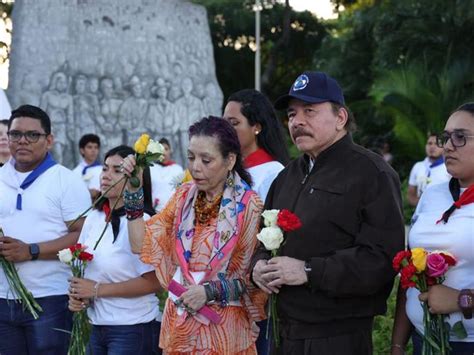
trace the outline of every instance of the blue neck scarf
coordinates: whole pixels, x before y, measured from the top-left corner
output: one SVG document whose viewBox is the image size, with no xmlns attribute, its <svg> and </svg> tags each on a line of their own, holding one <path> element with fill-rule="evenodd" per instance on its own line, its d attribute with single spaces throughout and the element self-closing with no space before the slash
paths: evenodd
<svg viewBox="0 0 474 355">
<path fill-rule="evenodd" d="M 96 161 L 92 163 L 93 164 L 87 165 L 85 166 L 82 171 L 82 175 L 85 175 L 86 174 L 88 169 L 92 167 L 99 166 L 102 164 L 98 161 Z"/>
<path fill-rule="evenodd" d="M 20 189 L 24 190 L 30 186 L 40 175 L 53 166 L 57 164 L 57 163 L 52 157 L 49 151 L 46 156 L 40 165 L 35 168 L 25 179 L 20 186 Z M 16 210 L 22 210 L 22 197 L 21 193 L 18 193 L 17 197 Z"/>
<path fill-rule="evenodd" d="M 432 163 L 431 162 L 430 169 L 438 166 L 443 164 L 444 162 L 444 157 L 442 156 L 440 157 Z"/>
<path fill-rule="evenodd" d="M 444 162 L 444 158 L 445 157 L 441 156 L 430 165 L 429 168 L 427 176 L 430 177 L 431 173 L 431 169 L 432 169 L 438 166 L 443 164 Z"/>
</svg>

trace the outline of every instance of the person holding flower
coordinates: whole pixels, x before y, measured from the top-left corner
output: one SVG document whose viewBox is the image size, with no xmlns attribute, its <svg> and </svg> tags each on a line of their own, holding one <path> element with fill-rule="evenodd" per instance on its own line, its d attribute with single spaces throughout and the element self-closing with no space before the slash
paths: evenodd
<svg viewBox="0 0 474 355">
<path fill-rule="evenodd" d="M 428 292 L 420 294 L 416 288 L 408 288 L 406 292 L 400 288 L 398 295 L 395 319 L 392 337 L 392 354 L 402 354 L 410 336 L 412 336 L 414 355 L 421 354 L 423 337 L 419 334 L 424 334 L 422 302 L 427 302 L 430 313 L 450 315 L 446 320 L 452 328 L 460 320 L 468 336 L 460 338 L 452 329 L 450 336 L 451 354 L 474 354 L 474 322 L 472 318 L 474 301 L 474 232 L 473 221 L 474 209 L 474 103 L 466 103 L 451 114 L 442 133 L 437 138 L 437 144 L 442 147 L 447 170 L 452 177 L 451 181 L 430 187 L 423 194 L 412 219 L 413 223 L 408 239 L 410 250 L 422 249 L 430 252 L 441 250 L 451 254 L 458 262 L 446 272 L 443 284 L 430 286 Z M 416 257 L 437 275 L 443 273 L 448 266 L 442 259 L 424 260 L 422 254 Z"/>
<path fill-rule="evenodd" d="M 256 354 L 255 341 L 259 331 L 254 322 L 265 317 L 263 307 L 267 297 L 249 282 L 248 271 L 251 257 L 257 245 L 257 235 L 262 204 L 256 193 L 250 189 L 251 179 L 242 164 L 240 146 L 236 132 L 227 121 L 217 117 L 207 117 L 193 124 L 189 129 L 190 142 L 188 152 L 188 168 L 193 177 L 192 181 L 181 185 L 163 210 L 148 221 L 144 221 L 137 207 L 141 204 L 142 189 L 129 184 L 125 194 L 130 240 L 134 251 L 141 254 L 141 260 L 154 266 L 160 286 L 170 291 L 164 310 L 159 346 L 168 354 Z M 129 155 L 123 165 L 127 176 L 133 176 L 136 167 L 135 158 Z"/>
<path fill-rule="evenodd" d="M 374 316 L 386 312 L 386 301 L 392 289 L 395 273 L 392 267 L 392 258 L 404 245 L 404 227 L 402 219 L 400 185 L 397 174 L 381 157 L 353 143 L 351 135 L 355 123 L 344 103 L 344 97 L 339 84 L 325 73 L 307 71 L 300 75 L 291 87 L 290 92 L 276 101 L 275 108 L 286 110 L 289 120 L 289 132 L 296 146 L 304 155 L 291 162 L 275 179 L 265 200 L 265 210 L 288 210 L 299 218 L 302 227 L 283 232 L 283 241 L 276 250 L 263 243 L 253 258 L 252 279 L 262 289 L 276 298 L 276 313 L 271 314 L 280 321 L 272 354 L 318 355 L 349 354 L 360 355 L 372 353 L 372 326 Z M 277 238 L 279 233 L 271 233 Z"/>
<path fill-rule="evenodd" d="M 96 355 L 116 353 L 134 355 L 150 355 L 159 353 L 158 340 L 160 325 L 157 319 L 161 319 L 156 292 L 160 289 L 152 267 L 141 262 L 137 255 L 133 254 L 130 246 L 123 199 L 122 195 L 125 182 L 121 166 L 124 157 L 135 152 L 129 146 L 119 146 L 106 153 L 100 180 L 102 193 L 106 196 L 98 203 L 98 208 L 89 213 L 86 219 L 79 239 L 80 243 L 89 247 L 87 250 L 95 255 L 93 261 L 89 263 L 84 272 L 84 278 L 73 277 L 70 282 L 69 293 L 69 307 L 71 311 L 80 311 L 88 306 L 87 311 L 92 327 L 88 349 L 88 353 Z M 154 213 L 151 204 L 151 188 L 148 180 L 144 185 L 144 194 L 148 195 L 145 211 L 150 215 Z M 102 240 L 98 241 L 107 222 L 108 225 Z"/>
<path fill-rule="evenodd" d="M 7 274 L 0 267 L 0 354 L 5 355 L 29 354 L 34 355 L 66 355 L 70 336 L 65 331 L 71 330 L 72 313 L 68 311 L 67 280 L 70 274 L 69 268 L 58 260 L 57 255 L 58 251 L 77 242 L 83 223 L 83 217 L 74 224 L 70 224 L 90 203 L 90 198 L 87 190 L 80 178 L 64 166 L 57 164 L 50 153 L 54 143 L 50 117 L 39 107 L 24 104 L 13 111 L 8 124 L 9 147 L 13 157 L 0 169 L 0 225 L 6 236 L 0 238 L 0 255 L 16 267 L 21 281 L 42 309 L 38 318 L 28 312 L 21 303 L 13 301 L 16 297 L 9 285 Z"/>
</svg>

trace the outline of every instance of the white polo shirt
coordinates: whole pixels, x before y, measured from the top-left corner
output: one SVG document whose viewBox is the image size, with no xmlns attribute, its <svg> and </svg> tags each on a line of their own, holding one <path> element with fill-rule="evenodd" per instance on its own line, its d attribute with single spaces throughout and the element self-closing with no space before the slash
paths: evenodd
<svg viewBox="0 0 474 355">
<path fill-rule="evenodd" d="M 152 196 L 153 206 L 157 212 L 163 209 L 168 201 L 174 193 L 177 185 L 184 178 L 184 170 L 180 165 L 176 164 L 166 166 L 156 163 L 150 167 L 150 171 L 152 190 Z"/>
<path fill-rule="evenodd" d="M 102 165 L 100 165 L 88 168 L 85 175 L 81 175 L 83 170 L 88 164 L 83 160 L 73 169 L 73 172 L 83 180 L 88 190 L 94 189 L 100 191 L 100 175 L 102 171 Z"/>
<path fill-rule="evenodd" d="M 435 223 L 452 204 L 453 200 L 447 182 L 429 187 L 421 197 L 413 218 L 414 222 L 409 234 L 409 248 L 422 247 L 429 251 L 445 251 L 451 253 L 457 260 L 457 264 L 447 272 L 444 285 L 457 289 L 474 289 L 474 203 L 462 206 L 460 209 L 456 209 L 450 217 L 448 223 Z M 406 311 L 410 320 L 415 326 L 419 332 L 423 333 L 423 314 L 422 307 L 418 299 L 419 291 L 414 288 L 408 288 L 407 295 Z M 451 334 L 451 341 L 463 341 L 474 342 L 474 319 L 468 320 L 464 319 L 461 312 L 455 312 L 446 320 L 452 325 L 461 319 L 468 334 L 468 338 L 460 339 Z"/>
<path fill-rule="evenodd" d="M 419 197 L 429 185 L 433 185 L 449 181 L 451 177 L 447 171 L 444 163 L 430 169 L 431 163 L 427 156 L 423 161 L 417 162 L 413 167 L 410 173 L 409 178 L 408 184 L 417 187 L 417 193 Z"/>
<path fill-rule="evenodd" d="M 138 255 L 132 253 L 128 236 L 127 221 L 125 216 L 121 217 L 120 229 L 115 242 L 113 242 L 112 226 L 109 224 L 105 233 L 96 250 L 93 249 L 105 226 L 105 213 L 94 209 L 86 219 L 79 239 L 80 243 L 88 246 L 88 252 L 92 253 L 94 257 L 85 270 L 85 278 L 104 283 L 114 283 L 126 281 L 140 276 L 146 272 L 154 271 L 153 267 L 141 262 Z M 161 316 L 158 305 L 158 299 L 154 293 L 142 296 L 129 298 L 117 297 L 103 297 L 95 299 L 94 306 L 88 308 L 88 315 L 93 325 L 130 325 L 150 322 L 155 319 L 161 320 Z"/>
<path fill-rule="evenodd" d="M 68 229 L 65 221 L 72 221 L 90 206 L 90 198 L 82 181 L 68 169 L 61 165 L 57 164 L 50 168 L 37 178 L 22 194 L 22 210 L 16 210 L 17 193 L 20 185 L 29 173 L 18 173 L 14 167 L 14 160 L 10 159 L 0 170 L 0 224 L 6 236 L 18 239 L 26 243 L 39 243 L 53 240 L 68 234 Z M 21 262 L 15 264 L 22 281 L 35 298 L 67 294 L 68 285 L 67 279 L 71 274 L 69 267 L 56 260 L 37 260 Z M 13 298 L 3 271 L 0 267 L 0 298 Z"/>
<path fill-rule="evenodd" d="M 276 161 L 272 161 L 258 165 L 257 165 L 247 169 L 251 176 L 253 181 L 252 188 L 259 196 L 264 203 L 268 192 L 270 187 L 273 181 L 279 173 L 284 167 L 280 162 Z"/>
</svg>

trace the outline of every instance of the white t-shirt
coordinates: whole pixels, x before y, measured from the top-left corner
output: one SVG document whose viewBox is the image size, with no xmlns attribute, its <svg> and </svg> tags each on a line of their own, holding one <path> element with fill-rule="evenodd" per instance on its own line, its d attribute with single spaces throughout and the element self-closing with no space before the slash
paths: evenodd
<svg viewBox="0 0 474 355">
<path fill-rule="evenodd" d="M 276 161 L 273 161 L 257 165 L 247 169 L 251 176 L 253 181 L 252 188 L 259 196 L 264 203 L 270 187 L 273 181 L 279 173 L 284 167 L 280 162 Z"/>
<path fill-rule="evenodd" d="M 102 171 L 102 165 L 95 166 L 88 168 L 85 174 L 83 176 L 82 173 L 83 169 L 88 165 L 83 159 L 72 171 L 83 180 L 88 190 L 94 189 L 100 191 L 100 175 Z"/>
<path fill-rule="evenodd" d="M 120 230 L 114 243 L 112 227 L 110 223 L 96 250 L 93 249 L 105 226 L 105 212 L 94 210 L 87 216 L 78 242 L 88 246 L 88 252 L 92 253 L 94 257 L 85 270 L 85 278 L 104 283 L 113 283 L 126 281 L 138 277 L 143 274 L 155 270 L 152 266 L 142 263 L 137 255 L 132 253 L 128 237 L 127 222 L 125 216 L 121 217 Z M 88 315 L 93 325 L 131 325 L 149 322 L 155 319 L 161 320 L 161 316 L 158 305 L 158 299 L 154 293 L 142 296 L 129 298 L 115 297 L 105 297 L 96 299 L 93 307 L 88 307 Z"/>
<path fill-rule="evenodd" d="M 174 164 L 166 166 L 156 163 L 150 169 L 152 192 L 152 198 L 153 206 L 157 212 L 163 209 L 175 191 L 176 187 L 182 180 L 184 176 L 184 170 L 180 165 Z"/>
<path fill-rule="evenodd" d="M 6 236 L 18 239 L 26 243 L 39 243 L 53 240 L 68 234 L 68 229 L 65 221 L 72 221 L 90 206 L 90 198 L 82 181 L 68 169 L 58 164 L 50 168 L 41 175 L 27 188 L 22 192 L 22 210 L 16 210 L 16 204 L 19 187 L 28 173 L 18 173 L 13 166 L 12 159 L 0 169 L 0 225 L 3 229 Z M 67 278 L 71 275 L 69 267 L 58 260 L 36 260 L 16 263 L 16 267 L 24 285 L 30 290 L 35 298 L 56 295 L 62 295 L 67 294 L 68 286 Z M 0 269 L 0 298 L 13 298 L 3 271 Z"/>
<path fill-rule="evenodd" d="M 430 186 L 448 181 L 451 177 L 447 171 L 444 163 L 430 169 L 431 162 L 427 156 L 423 161 L 417 162 L 413 167 L 410 173 L 408 184 L 417 187 L 417 193 L 420 197 L 429 184 Z"/>
<path fill-rule="evenodd" d="M 421 197 L 413 218 L 414 222 L 409 234 L 409 248 L 422 247 L 429 251 L 445 251 L 451 253 L 457 260 L 457 264 L 447 272 L 444 285 L 457 289 L 474 289 L 474 203 L 462 206 L 460 209 L 456 209 L 450 217 L 448 223 L 435 223 L 452 204 L 453 200 L 447 182 L 429 187 Z M 419 291 L 414 288 L 408 288 L 407 293 L 406 313 L 419 332 L 423 331 L 423 314 L 422 307 L 418 298 Z M 474 319 L 468 320 L 464 319 L 461 312 L 455 312 L 446 320 L 452 325 L 461 319 L 468 334 L 467 339 L 458 339 L 452 334 L 451 341 L 463 341 L 474 342 Z"/>
</svg>

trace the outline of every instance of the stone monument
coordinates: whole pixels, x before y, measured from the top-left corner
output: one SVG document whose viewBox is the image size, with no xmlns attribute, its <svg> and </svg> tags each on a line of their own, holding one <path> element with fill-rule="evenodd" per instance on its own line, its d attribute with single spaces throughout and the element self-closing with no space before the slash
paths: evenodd
<svg viewBox="0 0 474 355">
<path fill-rule="evenodd" d="M 55 142 L 53 153 L 58 160 L 71 168 L 79 159 L 77 143 L 82 134 L 94 133 L 102 137 L 102 153 L 119 144 L 132 144 L 141 133 L 147 132 L 156 139 L 166 137 L 174 147 L 174 159 L 185 164 L 188 141 L 187 129 L 191 123 L 205 115 L 221 115 L 223 96 L 216 79 L 212 44 L 205 9 L 183 0 L 16 0 L 12 16 L 13 30 L 10 63 L 8 96 L 13 108 L 23 104 L 40 105 L 51 117 Z"/>
</svg>

